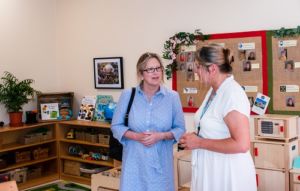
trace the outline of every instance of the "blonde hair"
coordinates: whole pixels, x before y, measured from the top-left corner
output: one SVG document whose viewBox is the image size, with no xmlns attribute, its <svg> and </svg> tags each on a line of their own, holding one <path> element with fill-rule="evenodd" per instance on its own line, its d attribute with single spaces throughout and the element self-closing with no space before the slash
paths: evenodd
<svg viewBox="0 0 300 191">
<path fill-rule="evenodd" d="M 162 79 L 164 79 L 164 71 L 163 73 L 164 67 L 160 58 L 157 54 L 149 52 L 145 52 L 147 53 L 142 54 L 138 60 L 136 67 L 137 73 L 138 76 L 142 76 L 143 72 L 144 69 L 145 71 L 148 62 L 151 58 L 155 58 L 159 63 L 161 68 L 162 68 Z"/>
</svg>

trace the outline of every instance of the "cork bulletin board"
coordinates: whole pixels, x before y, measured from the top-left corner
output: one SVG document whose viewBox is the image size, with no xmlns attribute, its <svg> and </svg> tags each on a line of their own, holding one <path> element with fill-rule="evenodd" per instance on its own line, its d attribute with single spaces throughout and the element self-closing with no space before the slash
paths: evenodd
<svg viewBox="0 0 300 191">
<path fill-rule="evenodd" d="M 229 33 L 219 34 L 212 34 L 209 39 L 205 41 L 201 41 L 194 46 L 194 48 L 188 49 L 183 49 L 177 56 L 177 60 L 178 70 L 173 75 L 173 89 L 178 91 L 183 107 L 184 112 L 195 112 L 201 104 L 204 99 L 205 95 L 209 88 L 199 81 L 198 75 L 193 73 L 191 68 L 195 67 L 194 63 L 195 57 L 195 50 L 212 43 L 216 43 L 230 49 L 234 57 L 234 61 L 232 64 L 234 77 L 241 85 L 245 90 L 251 104 L 252 105 L 258 91 L 266 95 L 268 94 L 267 80 L 268 82 L 267 66 L 266 31 L 256 31 L 254 32 Z"/>
<path fill-rule="evenodd" d="M 269 94 L 271 98 L 269 109 L 269 113 L 288 114 L 295 114 L 299 115 L 300 111 L 300 98 L 299 94 L 300 80 L 300 36 L 293 37 L 275 38 L 272 31 L 267 32 L 268 55 L 270 59 L 268 64 L 269 76 Z"/>
</svg>

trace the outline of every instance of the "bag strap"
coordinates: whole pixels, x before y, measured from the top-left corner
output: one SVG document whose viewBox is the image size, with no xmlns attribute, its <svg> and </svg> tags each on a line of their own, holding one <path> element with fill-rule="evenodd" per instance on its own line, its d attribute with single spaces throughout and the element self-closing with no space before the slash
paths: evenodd
<svg viewBox="0 0 300 191">
<path fill-rule="evenodd" d="M 127 126 L 128 126 L 129 114 L 134 98 L 136 89 L 134 86 L 132 89 L 131 95 L 127 109 L 125 116 L 125 118 L 124 125 Z"/>
</svg>

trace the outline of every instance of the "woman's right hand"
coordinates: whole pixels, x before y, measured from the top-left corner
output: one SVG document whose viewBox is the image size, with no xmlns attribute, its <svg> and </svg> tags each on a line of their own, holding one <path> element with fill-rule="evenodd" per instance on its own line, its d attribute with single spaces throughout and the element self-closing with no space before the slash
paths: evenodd
<svg viewBox="0 0 300 191">
<path fill-rule="evenodd" d="M 194 133 L 185 133 L 180 139 L 179 141 L 180 147 L 184 148 L 185 150 L 189 150 L 199 148 L 199 144 L 200 138 Z"/>
</svg>

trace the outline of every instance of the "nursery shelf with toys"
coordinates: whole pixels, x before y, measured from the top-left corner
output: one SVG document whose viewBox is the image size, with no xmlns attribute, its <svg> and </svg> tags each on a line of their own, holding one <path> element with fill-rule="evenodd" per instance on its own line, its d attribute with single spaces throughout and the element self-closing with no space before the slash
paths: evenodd
<svg viewBox="0 0 300 191">
<path fill-rule="evenodd" d="M 23 190 L 37 185 L 61 179 L 91 185 L 91 175 L 109 169 L 113 168 L 113 160 L 108 157 L 110 123 L 101 122 L 74 120 L 70 121 L 57 121 L 38 123 L 16 127 L 4 127 L 0 128 L 0 182 L 6 180 L 16 180 L 19 189 Z"/>
<path fill-rule="evenodd" d="M 106 170 L 113 167 L 113 162 L 108 156 L 109 133 L 110 129 L 110 123 L 100 122 L 75 120 L 73 121 L 62 121 L 57 124 L 57 136 L 59 152 L 59 159 L 60 167 L 59 171 L 62 179 L 81 183 L 91 185 L 91 174 Z"/>
<path fill-rule="evenodd" d="M 58 157 L 56 135 L 56 123 L 37 123 L 30 125 L 26 125 L 18 127 L 6 127 L 0 128 L 0 180 L 7 180 L 14 179 L 18 184 L 18 188 L 21 190 L 44 183 L 59 179 L 58 162 Z"/>
</svg>

